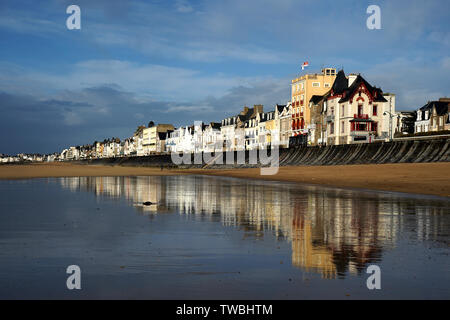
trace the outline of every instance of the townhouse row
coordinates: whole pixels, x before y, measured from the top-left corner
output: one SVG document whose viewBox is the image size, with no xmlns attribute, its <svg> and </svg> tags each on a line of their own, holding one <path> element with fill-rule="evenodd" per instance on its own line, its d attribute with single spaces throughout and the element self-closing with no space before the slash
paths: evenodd
<svg viewBox="0 0 450 320">
<path fill-rule="evenodd" d="M 442 98 L 437 101 L 431 101 L 414 111 L 396 112 L 396 95 L 391 93 L 385 93 L 379 88 L 373 86 L 359 74 L 345 74 L 343 70 L 337 72 L 335 68 L 325 67 L 319 73 L 307 74 L 297 77 L 291 81 L 291 100 L 283 104 L 276 104 L 270 111 L 264 112 L 263 105 L 245 106 L 239 113 L 223 119 L 219 122 L 204 123 L 199 121 L 187 126 L 175 127 L 171 124 L 156 124 L 152 121 L 146 126 L 139 126 L 132 136 L 123 140 L 112 138 L 84 146 L 70 147 L 57 154 L 47 155 L 42 160 L 46 161 L 83 159 L 90 158 L 108 158 L 126 156 L 143 156 L 166 153 L 190 153 L 224 151 L 237 151 L 276 147 L 285 148 L 295 145 L 332 145 L 388 141 L 406 134 L 423 134 L 429 132 L 444 132 L 450 129 L 450 98 Z"/>
</svg>

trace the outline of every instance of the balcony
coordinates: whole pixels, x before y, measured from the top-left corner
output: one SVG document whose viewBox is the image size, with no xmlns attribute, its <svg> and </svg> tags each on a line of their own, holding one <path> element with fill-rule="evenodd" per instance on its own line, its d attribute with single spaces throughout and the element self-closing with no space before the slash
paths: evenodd
<svg viewBox="0 0 450 320">
<path fill-rule="evenodd" d="M 351 122 L 351 125 L 350 132 L 352 135 L 356 135 L 373 133 L 377 132 L 378 126 L 378 124 L 374 122 L 370 121 L 368 122 L 363 122 L 365 123 L 357 122 Z"/>
<path fill-rule="evenodd" d="M 368 120 L 369 118 L 368 114 L 354 114 L 354 119 L 357 119 Z"/>
<path fill-rule="evenodd" d="M 351 130 L 350 133 L 351 136 L 367 136 L 372 133 L 370 131 L 360 130 Z"/>
</svg>

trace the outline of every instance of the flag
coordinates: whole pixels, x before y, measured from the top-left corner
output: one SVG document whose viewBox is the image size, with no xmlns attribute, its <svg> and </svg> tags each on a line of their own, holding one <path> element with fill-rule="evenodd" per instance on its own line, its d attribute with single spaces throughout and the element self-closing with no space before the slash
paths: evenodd
<svg viewBox="0 0 450 320">
<path fill-rule="evenodd" d="M 309 66 L 309 64 L 307 61 L 303 63 L 301 67 L 302 67 L 302 69 L 303 71 L 305 67 Z"/>
</svg>

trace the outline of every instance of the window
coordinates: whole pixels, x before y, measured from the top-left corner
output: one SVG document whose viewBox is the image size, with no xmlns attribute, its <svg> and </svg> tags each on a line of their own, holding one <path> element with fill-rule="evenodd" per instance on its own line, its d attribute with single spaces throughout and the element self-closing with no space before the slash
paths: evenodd
<svg viewBox="0 0 450 320">
<path fill-rule="evenodd" d="M 345 128 L 344 121 L 341 121 L 341 133 L 345 133 Z"/>
<path fill-rule="evenodd" d="M 358 105 L 358 116 L 361 116 L 363 113 L 363 105 L 359 104 L 361 105 Z"/>
<path fill-rule="evenodd" d="M 366 123 L 356 123 L 356 131 L 366 131 L 367 125 L 366 127 Z"/>
<path fill-rule="evenodd" d="M 325 87 L 327 88 L 331 86 L 330 85 L 329 83 L 325 83 L 324 86 Z"/>
<path fill-rule="evenodd" d="M 345 107 L 343 104 L 341 107 L 341 117 L 345 115 Z"/>
<path fill-rule="evenodd" d="M 334 123 L 331 123 L 330 126 L 330 134 L 334 134 Z"/>
<path fill-rule="evenodd" d="M 320 87 L 320 83 L 318 82 L 313 82 L 312 85 L 314 87 Z"/>
<path fill-rule="evenodd" d="M 377 116 L 377 105 L 373 105 L 373 116 Z"/>
</svg>

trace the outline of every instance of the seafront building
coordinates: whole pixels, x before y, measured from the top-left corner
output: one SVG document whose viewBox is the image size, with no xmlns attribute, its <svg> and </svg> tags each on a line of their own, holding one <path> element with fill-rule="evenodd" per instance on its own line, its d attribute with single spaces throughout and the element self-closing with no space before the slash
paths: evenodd
<svg viewBox="0 0 450 320">
<path fill-rule="evenodd" d="M 347 77 L 342 69 L 337 75 L 332 87 L 325 101 L 324 111 L 326 114 L 327 130 L 327 145 L 333 145 L 355 143 L 368 143 L 378 140 L 388 140 L 392 138 L 393 130 L 393 124 L 392 117 L 395 117 L 395 96 L 391 94 L 383 94 L 382 89 L 371 86 L 361 75 L 351 74 Z"/>
<path fill-rule="evenodd" d="M 292 116 L 291 125 L 292 131 L 292 135 L 296 136 L 300 134 L 307 134 L 311 123 L 311 116 L 310 109 L 308 108 L 311 97 L 315 95 L 322 95 L 329 91 L 336 77 L 336 68 L 323 68 L 321 73 L 307 74 L 294 79 L 291 82 L 291 99 L 290 112 Z"/>
<path fill-rule="evenodd" d="M 326 67 L 319 73 L 305 74 L 294 79 L 290 82 L 291 98 L 284 104 L 277 104 L 264 113 L 262 104 L 256 104 L 252 108 L 245 106 L 239 113 L 223 119 L 219 122 L 196 123 L 175 128 L 172 124 L 156 124 L 152 121 L 146 126 L 140 125 L 131 137 L 125 139 L 111 138 L 95 142 L 91 145 L 67 147 L 59 153 L 41 157 L 32 155 L 11 157 L 6 155 L 0 156 L 0 163 L 20 161 L 51 161 L 143 156 L 175 152 L 180 153 L 194 153 L 224 151 L 242 151 L 277 147 L 284 148 L 295 145 L 323 146 L 388 141 L 407 135 L 450 131 L 450 98 L 441 98 L 436 101 L 430 101 L 415 111 L 396 111 L 396 96 L 392 93 L 386 93 L 371 84 L 359 74 L 351 73 L 346 75 L 343 70 L 336 72 L 336 68 Z"/>
<path fill-rule="evenodd" d="M 164 152 L 165 150 L 165 142 L 164 143 L 161 141 L 165 141 L 167 135 L 168 131 L 174 131 L 174 126 L 171 124 L 159 124 L 155 125 L 153 121 L 151 121 L 148 126 L 142 130 L 142 151 L 143 155 L 151 155 L 149 154 Z"/>
<path fill-rule="evenodd" d="M 439 131 L 450 130 L 450 98 L 441 98 L 437 101 L 430 101 L 422 107 L 417 110 L 417 117 L 414 125 L 415 127 L 414 133 L 418 133 L 437 132 Z"/>
<path fill-rule="evenodd" d="M 205 152 L 209 152 L 209 153 L 217 151 L 222 151 L 223 146 L 223 142 L 221 130 L 221 123 L 211 122 L 210 124 L 206 126 L 203 132 L 203 143 L 202 150 Z"/>
</svg>

